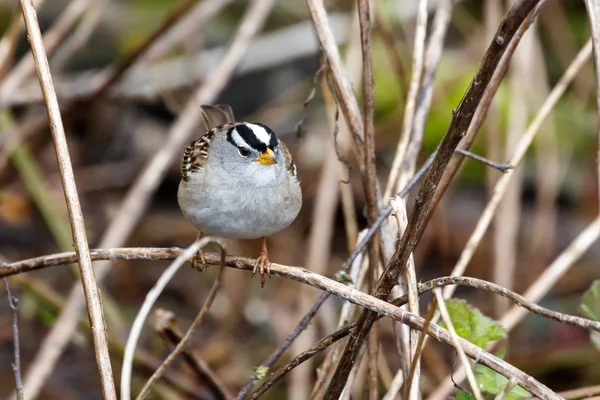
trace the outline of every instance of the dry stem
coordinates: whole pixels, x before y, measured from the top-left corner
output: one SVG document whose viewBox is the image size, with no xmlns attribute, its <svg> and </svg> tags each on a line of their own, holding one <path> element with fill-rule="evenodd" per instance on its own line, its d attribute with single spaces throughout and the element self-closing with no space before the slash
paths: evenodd
<svg viewBox="0 0 600 400">
<path fill-rule="evenodd" d="M 95 278 L 87 241 L 84 222 L 76 185 L 57 99 L 53 84 L 35 9 L 31 0 L 20 0 L 24 19 L 40 84 L 43 94 L 58 162 L 64 194 L 67 205 L 80 272 L 91 326 L 97 365 L 100 375 L 103 394 L 105 399 L 116 399 L 116 395 L 109 356 L 105 324 L 99 290 Z"/>
<path fill-rule="evenodd" d="M 410 255 L 413 251 L 433 210 L 430 205 L 438 184 L 447 165 L 458 144 L 466 132 L 473 118 L 474 113 L 481 100 L 485 90 L 505 50 L 508 43 L 526 17 L 536 4 L 538 0 L 522 0 L 515 2 L 505 17 L 481 62 L 480 67 L 454 114 L 449 130 L 442 140 L 431 167 L 415 201 L 415 207 L 405 234 L 401 238 L 399 245 L 377 286 L 374 293 L 376 297 L 383 298 L 387 296 L 403 270 Z M 359 327 L 356 333 L 350 339 L 327 392 L 326 397 L 337 398 L 343 389 L 348 375 L 365 338 L 375 320 L 375 316 L 372 312 L 364 311 L 359 320 Z"/>
<path fill-rule="evenodd" d="M 172 127 L 165 144 L 148 164 L 129 192 L 100 243 L 100 247 L 111 247 L 123 244 L 141 217 L 160 181 L 190 135 L 198 125 L 200 116 L 197 110 L 197 104 L 211 103 L 227 82 L 248 46 L 250 41 L 263 24 L 274 0 L 254 0 L 249 7 L 230 47 L 223 59 L 188 103 L 187 107 Z M 31 379 L 36 381 L 38 389 L 53 368 L 76 326 L 83 298 L 79 287 L 75 287 L 72 291 L 66 306 L 52 330 L 46 338 L 30 372 Z M 109 272 L 110 264 L 103 263 L 95 266 L 99 282 Z M 27 389 L 28 385 L 26 378 L 25 387 L 28 393 L 33 396 L 32 391 Z"/>
</svg>

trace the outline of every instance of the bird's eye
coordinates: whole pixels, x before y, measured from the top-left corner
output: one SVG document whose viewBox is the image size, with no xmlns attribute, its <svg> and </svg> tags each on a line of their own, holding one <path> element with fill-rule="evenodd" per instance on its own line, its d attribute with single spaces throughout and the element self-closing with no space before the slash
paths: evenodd
<svg viewBox="0 0 600 400">
<path fill-rule="evenodd" d="M 250 151 L 247 148 L 243 147 L 239 147 L 238 150 L 240 155 L 244 157 L 248 157 L 250 155 Z"/>
</svg>

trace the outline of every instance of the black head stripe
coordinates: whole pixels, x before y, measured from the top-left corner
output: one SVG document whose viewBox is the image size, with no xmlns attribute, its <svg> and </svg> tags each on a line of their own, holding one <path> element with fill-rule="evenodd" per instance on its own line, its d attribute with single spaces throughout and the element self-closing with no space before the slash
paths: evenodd
<svg viewBox="0 0 600 400">
<path fill-rule="evenodd" d="M 259 123 L 252 123 L 259 126 L 265 129 L 265 131 L 269 134 L 270 138 L 270 141 L 268 147 L 272 149 L 274 149 L 277 145 L 277 139 L 275 133 L 267 126 L 263 124 Z"/>
<path fill-rule="evenodd" d="M 258 139 L 252 130 L 247 125 L 243 124 L 237 126 L 236 129 L 241 138 L 252 148 L 261 152 L 266 151 L 266 145 Z"/>
</svg>

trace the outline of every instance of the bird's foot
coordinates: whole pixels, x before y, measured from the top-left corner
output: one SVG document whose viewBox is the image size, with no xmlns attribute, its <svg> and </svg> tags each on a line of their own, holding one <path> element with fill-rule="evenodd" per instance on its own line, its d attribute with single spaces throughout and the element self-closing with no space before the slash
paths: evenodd
<svg viewBox="0 0 600 400">
<path fill-rule="evenodd" d="M 271 264 L 266 251 L 261 251 L 260 255 L 256 261 L 253 271 L 252 276 L 253 276 L 258 272 L 261 277 L 261 287 L 264 287 L 265 279 L 265 273 L 270 276 L 270 264 Z"/>
<path fill-rule="evenodd" d="M 201 249 L 196 252 L 191 261 L 192 267 L 197 270 L 201 272 L 208 266 L 205 259 L 203 250 Z"/>
</svg>

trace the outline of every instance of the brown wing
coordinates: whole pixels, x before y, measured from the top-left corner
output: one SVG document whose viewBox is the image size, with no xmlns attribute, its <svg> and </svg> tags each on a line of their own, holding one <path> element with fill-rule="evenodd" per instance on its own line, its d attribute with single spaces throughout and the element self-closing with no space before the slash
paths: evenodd
<svg viewBox="0 0 600 400">
<path fill-rule="evenodd" d="M 219 104 L 214 106 L 208 105 L 202 105 L 201 110 L 202 116 L 207 130 L 230 123 L 234 123 L 235 121 L 233 112 L 230 106 L 225 104 Z"/>
<path fill-rule="evenodd" d="M 189 143 L 184 150 L 180 168 L 182 179 L 187 182 L 191 173 L 200 169 L 208 159 L 210 143 L 214 139 L 216 135 L 225 135 L 232 127 L 241 123 L 226 123 L 223 125 L 217 126 L 209 130 L 200 138 Z"/>
<path fill-rule="evenodd" d="M 291 156 L 291 154 L 285 143 L 280 140 L 278 140 L 278 145 L 280 148 L 284 156 L 286 168 L 295 178 L 297 176 L 297 172 L 295 164 Z"/>
</svg>

